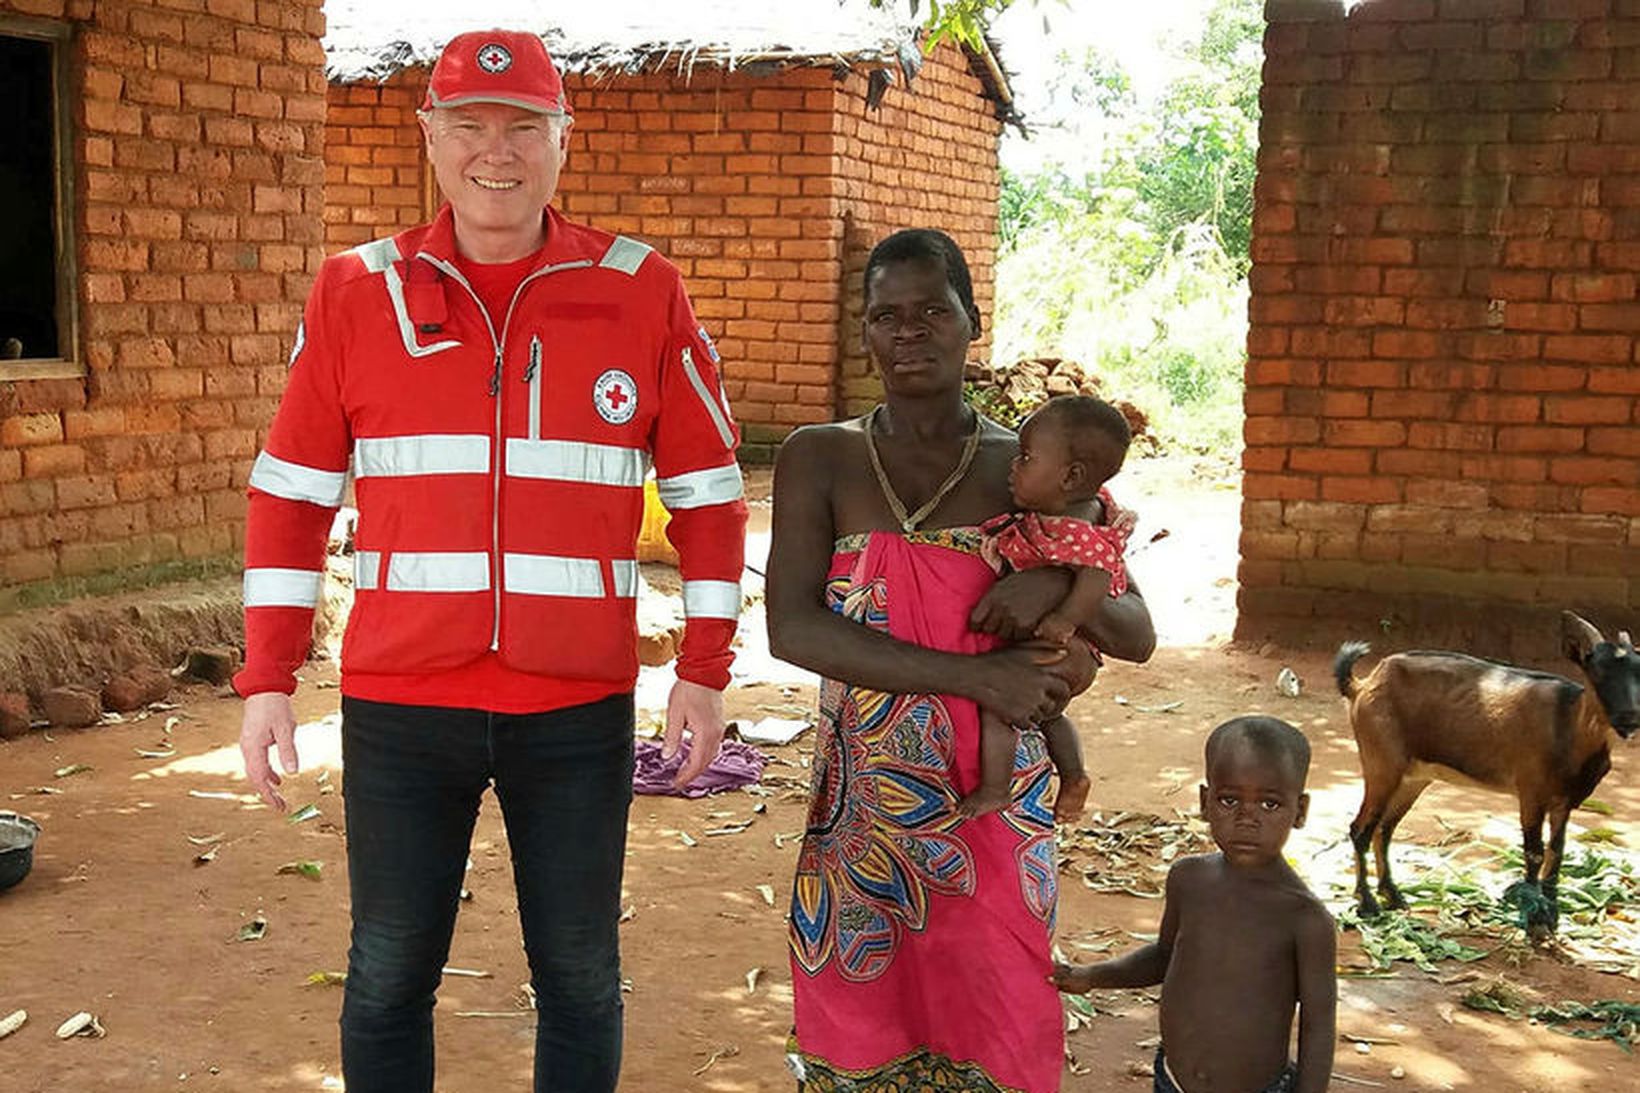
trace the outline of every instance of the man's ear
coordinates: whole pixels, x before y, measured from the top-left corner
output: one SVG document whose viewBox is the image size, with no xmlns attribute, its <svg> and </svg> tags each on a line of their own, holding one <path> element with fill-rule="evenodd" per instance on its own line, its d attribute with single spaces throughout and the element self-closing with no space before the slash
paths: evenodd
<svg viewBox="0 0 1640 1093">
<path fill-rule="evenodd" d="M 1304 827 L 1306 820 L 1311 796 L 1306 792 L 1300 794 L 1296 805 L 1294 822 L 1292 826 L 1296 829 Z"/>
<path fill-rule="evenodd" d="M 1199 785 L 1199 805 L 1201 818 L 1207 821 L 1209 812 L 1208 801 L 1208 788 L 1207 784 L 1203 783 Z"/>
<path fill-rule="evenodd" d="M 983 328 L 980 314 L 976 306 L 971 306 L 965 310 L 971 323 L 971 336 L 970 340 L 977 340 L 981 335 Z"/>
</svg>

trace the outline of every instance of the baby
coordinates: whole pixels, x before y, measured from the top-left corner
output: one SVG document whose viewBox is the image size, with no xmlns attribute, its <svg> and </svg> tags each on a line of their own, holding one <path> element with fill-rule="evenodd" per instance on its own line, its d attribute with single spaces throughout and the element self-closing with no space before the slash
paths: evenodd
<svg viewBox="0 0 1640 1093">
<path fill-rule="evenodd" d="M 1061 395 L 1040 406 L 1020 427 L 1019 450 L 1010 473 L 1010 489 L 1019 511 L 994 518 L 983 525 L 985 558 L 1000 572 L 1050 565 L 1071 565 L 1076 576 L 1065 598 L 1037 625 L 1036 636 L 1063 644 L 1077 635 L 1079 621 L 1093 618 L 1103 597 L 1122 595 L 1128 584 L 1122 555 L 1132 524 L 1131 515 L 1116 508 L 1104 486 L 1121 468 L 1131 439 L 1129 426 L 1119 410 L 1097 398 Z M 960 813 L 972 817 L 999 809 L 1008 803 L 1018 733 L 1011 725 L 981 711 L 981 785 L 958 804 Z M 1062 823 L 1080 816 L 1091 787 L 1073 724 L 1062 714 L 1039 726 L 1060 781 L 1053 812 Z"/>
<path fill-rule="evenodd" d="M 1220 853 L 1182 858 L 1169 871 L 1159 939 L 1121 957 L 1086 966 L 1057 965 L 1051 980 L 1063 991 L 1083 993 L 1093 989 L 1163 985 L 1160 1009 L 1161 1041 L 1154 1067 L 1154 1093 L 1320 1093 L 1328 1087 L 1334 1051 L 1336 1008 L 1336 934 L 1331 916 L 1281 856 L 1289 831 L 1303 824 L 1309 800 L 1304 788 L 1310 757 L 1309 743 L 1296 728 L 1276 718 L 1244 715 L 1216 727 L 1206 744 L 1207 783 L 1201 787 L 1201 808 Z M 1298 1055 L 1296 1067 L 1288 1055 L 1295 1008 L 1298 1015 Z"/>
</svg>

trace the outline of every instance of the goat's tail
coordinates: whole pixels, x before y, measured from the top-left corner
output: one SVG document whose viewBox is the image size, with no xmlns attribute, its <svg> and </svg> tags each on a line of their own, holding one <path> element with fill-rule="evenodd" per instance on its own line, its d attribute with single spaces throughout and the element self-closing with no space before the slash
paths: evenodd
<svg viewBox="0 0 1640 1093">
<path fill-rule="evenodd" d="M 1363 656 L 1370 652 L 1370 645 L 1364 642 L 1352 641 L 1343 643 L 1336 654 L 1334 662 L 1334 673 L 1339 692 L 1347 698 L 1353 698 L 1356 688 L 1356 683 L 1352 674 L 1353 664 Z"/>
</svg>

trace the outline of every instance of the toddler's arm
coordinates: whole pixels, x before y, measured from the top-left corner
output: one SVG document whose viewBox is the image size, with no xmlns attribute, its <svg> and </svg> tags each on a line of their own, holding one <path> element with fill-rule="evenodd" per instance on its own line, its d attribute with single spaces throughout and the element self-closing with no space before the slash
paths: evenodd
<svg viewBox="0 0 1640 1093">
<path fill-rule="evenodd" d="M 1295 1093 L 1324 1093 L 1330 1082 L 1336 1038 L 1336 928 L 1330 916 L 1318 906 L 1314 913 L 1305 916 L 1299 925 L 1296 941 L 1299 996 L 1298 1074 Z"/>
<path fill-rule="evenodd" d="M 1162 983 L 1166 976 L 1178 927 L 1175 897 L 1182 894 L 1182 883 L 1177 881 L 1178 869 L 1177 865 L 1168 873 L 1167 898 L 1157 940 L 1116 958 L 1089 965 L 1075 966 L 1056 962 L 1050 979 L 1059 990 L 1072 993 L 1084 993 L 1097 988 L 1143 987 Z"/>
</svg>

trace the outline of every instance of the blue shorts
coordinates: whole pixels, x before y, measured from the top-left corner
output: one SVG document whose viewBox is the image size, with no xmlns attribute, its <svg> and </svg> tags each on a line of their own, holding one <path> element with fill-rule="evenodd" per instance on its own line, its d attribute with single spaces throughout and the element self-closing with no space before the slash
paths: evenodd
<svg viewBox="0 0 1640 1093">
<path fill-rule="evenodd" d="M 1184 1093 L 1175 1080 L 1166 1063 L 1163 1047 L 1158 1047 L 1154 1063 L 1154 1072 L 1153 1093 Z M 1260 1093 L 1292 1093 L 1296 1086 L 1297 1072 L 1295 1066 L 1289 1062 L 1275 1079 L 1263 1089 Z"/>
</svg>

